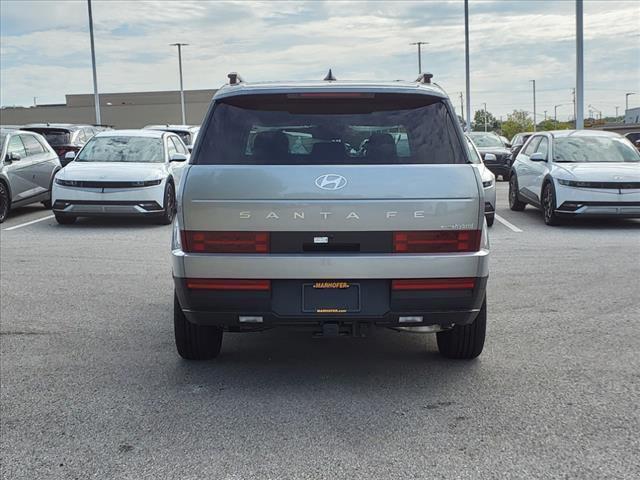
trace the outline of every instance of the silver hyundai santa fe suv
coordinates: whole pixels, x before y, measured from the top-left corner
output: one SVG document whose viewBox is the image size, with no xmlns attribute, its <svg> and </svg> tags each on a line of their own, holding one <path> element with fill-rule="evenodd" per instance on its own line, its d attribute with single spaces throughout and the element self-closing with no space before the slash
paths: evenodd
<svg viewBox="0 0 640 480">
<path fill-rule="evenodd" d="M 483 185 L 477 168 L 473 166 L 463 133 L 447 96 L 426 74 L 415 82 L 362 83 L 338 81 L 248 84 L 232 73 L 229 83 L 216 92 L 181 182 L 172 245 L 173 272 L 175 284 L 174 321 L 176 346 L 181 357 L 197 360 L 217 357 L 224 332 L 250 332 L 276 327 L 306 327 L 315 334 L 364 336 L 376 326 L 418 332 L 436 332 L 439 351 L 448 358 L 474 358 L 482 352 L 485 334 L 489 246 L 484 215 Z"/>
</svg>

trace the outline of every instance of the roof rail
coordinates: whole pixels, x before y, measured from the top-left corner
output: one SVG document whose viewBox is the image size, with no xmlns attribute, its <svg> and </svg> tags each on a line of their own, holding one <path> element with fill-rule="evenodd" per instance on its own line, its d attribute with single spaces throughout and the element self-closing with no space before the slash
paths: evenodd
<svg viewBox="0 0 640 480">
<path fill-rule="evenodd" d="M 423 73 L 415 80 L 417 83 L 430 84 L 432 83 L 431 80 L 433 78 L 433 74 L 429 73 Z"/>
<path fill-rule="evenodd" d="M 227 75 L 229 79 L 229 84 L 232 85 L 236 85 L 240 83 L 243 83 L 244 81 L 240 75 L 236 72 L 232 72 Z"/>
<path fill-rule="evenodd" d="M 336 78 L 333 76 L 331 68 L 330 68 L 327 74 L 323 80 L 324 81 L 336 81 Z"/>
</svg>

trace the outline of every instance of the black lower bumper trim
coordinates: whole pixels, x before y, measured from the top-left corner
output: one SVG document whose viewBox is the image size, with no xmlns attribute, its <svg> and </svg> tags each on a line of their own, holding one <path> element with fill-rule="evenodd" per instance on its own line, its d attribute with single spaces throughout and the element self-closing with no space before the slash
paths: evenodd
<svg viewBox="0 0 640 480">
<path fill-rule="evenodd" d="M 188 320 L 194 324 L 220 326 L 233 331 L 262 329 L 278 326 L 310 327 L 316 329 L 329 322 L 349 325 L 366 324 L 391 327 L 406 326 L 439 325 L 446 327 L 455 324 L 468 324 L 474 320 L 484 301 L 487 277 L 477 277 L 474 290 L 422 291 L 390 291 L 390 280 L 356 280 L 361 286 L 362 310 L 356 313 L 342 314 L 303 313 L 301 302 L 301 286 L 304 281 L 296 280 L 272 280 L 272 290 L 268 292 L 226 292 L 195 291 L 187 288 L 185 278 L 174 278 L 175 287 L 179 302 Z M 239 316 L 262 317 L 262 322 L 250 325 L 240 322 Z M 423 317 L 421 321 L 411 323 L 398 321 L 401 316 Z"/>
</svg>

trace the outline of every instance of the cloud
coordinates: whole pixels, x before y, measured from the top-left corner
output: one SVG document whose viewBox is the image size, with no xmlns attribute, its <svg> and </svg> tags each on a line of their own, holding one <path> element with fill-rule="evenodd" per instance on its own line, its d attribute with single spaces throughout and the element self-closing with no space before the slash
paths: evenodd
<svg viewBox="0 0 640 480">
<path fill-rule="evenodd" d="M 430 42 L 423 49 L 423 64 L 458 103 L 457 92 L 464 90 L 464 40 L 463 5 L 461 1 L 425 2 L 332 1 L 226 2 L 186 1 L 93 1 L 99 88 L 104 92 L 172 89 L 177 87 L 177 51 L 168 45 L 177 41 L 189 43 L 183 52 L 185 88 L 215 88 L 224 82 L 229 71 L 240 71 L 247 80 L 293 80 L 322 78 L 330 66 L 339 79 L 414 79 L 417 75 L 416 50 L 408 44 L 418 40 Z M 564 1 L 472 1 L 470 6 L 472 103 L 477 109 L 483 101 L 496 116 L 505 115 L 515 108 L 532 109 L 529 79 L 537 79 L 539 111 L 552 109 L 555 104 L 570 102 L 575 75 L 575 31 L 574 2 Z M 63 102 L 65 93 L 87 93 L 92 90 L 86 2 L 36 2 L 3 0 L 1 4 L 0 79 L 0 104 L 30 104 L 34 95 L 42 102 Z M 640 39 L 636 25 L 640 24 L 640 3 L 632 1 L 602 2 L 585 2 L 585 101 L 611 114 L 628 91 L 640 91 Z"/>
</svg>

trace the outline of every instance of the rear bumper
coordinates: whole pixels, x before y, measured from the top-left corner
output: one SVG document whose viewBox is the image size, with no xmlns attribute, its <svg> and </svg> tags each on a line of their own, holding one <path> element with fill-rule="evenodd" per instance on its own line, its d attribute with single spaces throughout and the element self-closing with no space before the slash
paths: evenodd
<svg viewBox="0 0 640 480">
<path fill-rule="evenodd" d="M 271 290 L 262 292 L 216 292 L 187 289 L 186 279 L 175 277 L 174 281 L 176 293 L 183 312 L 190 322 L 200 325 L 219 326 L 231 331 L 257 330 L 279 326 L 309 327 L 316 330 L 326 323 L 355 326 L 365 324 L 371 326 L 397 327 L 438 325 L 445 327 L 470 323 L 476 318 L 484 300 L 488 277 L 477 277 L 473 290 L 420 291 L 391 291 L 391 280 L 361 280 L 362 310 L 357 313 L 333 314 L 303 313 L 302 287 L 303 280 L 273 280 Z M 262 318 L 259 323 L 247 323 L 239 321 L 241 316 Z M 400 321 L 400 317 L 423 317 L 412 321 Z"/>
</svg>

